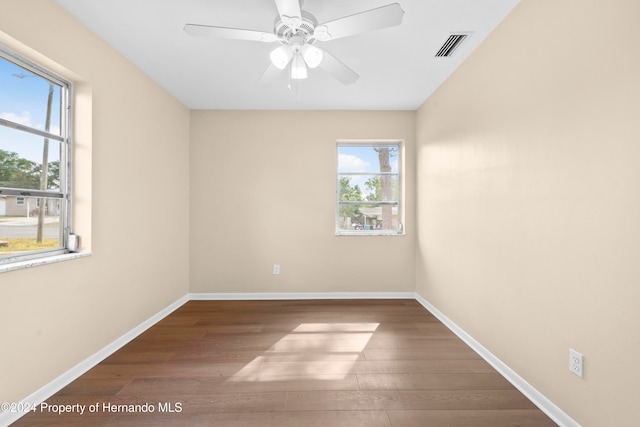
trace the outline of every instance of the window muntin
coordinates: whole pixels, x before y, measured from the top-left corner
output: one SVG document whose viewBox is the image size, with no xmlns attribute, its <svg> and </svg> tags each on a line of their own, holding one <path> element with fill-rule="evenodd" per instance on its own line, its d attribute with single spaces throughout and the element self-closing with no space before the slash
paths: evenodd
<svg viewBox="0 0 640 427">
<path fill-rule="evenodd" d="M 44 69 L 0 48 L 0 141 L 0 264 L 64 253 L 70 227 L 70 145 L 69 140 L 70 84 Z"/>
<path fill-rule="evenodd" d="M 336 218 L 336 235 L 394 235 L 403 234 L 402 221 L 401 188 L 401 142 L 365 142 L 361 143 L 339 142 L 337 146 Z"/>
</svg>

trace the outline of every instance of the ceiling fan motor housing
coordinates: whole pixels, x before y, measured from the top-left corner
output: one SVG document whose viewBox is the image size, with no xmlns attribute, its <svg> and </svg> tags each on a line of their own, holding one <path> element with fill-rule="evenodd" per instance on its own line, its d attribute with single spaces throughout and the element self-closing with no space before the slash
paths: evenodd
<svg viewBox="0 0 640 427">
<path fill-rule="evenodd" d="M 293 44 L 289 41 L 294 37 L 301 37 L 303 41 L 302 44 L 307 43 L 312 44 L 315 40 L 314 36 L 314 31 L 317 25 L 317 21 L 313 15 L 305 11 L 302 11 L 302 23 L 297 27 L 293 27 L 288 25 L 277 15 L 274 26 L 274 34 L 284 43 Z"/>
</svg>

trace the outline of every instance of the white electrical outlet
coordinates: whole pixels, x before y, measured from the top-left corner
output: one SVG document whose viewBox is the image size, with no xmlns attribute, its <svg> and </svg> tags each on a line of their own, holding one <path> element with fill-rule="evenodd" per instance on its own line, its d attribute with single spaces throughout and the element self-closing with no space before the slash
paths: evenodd
<svg viewBox="0 0 640 427">
<path fill-rule="evenodd" d="M 276 264 L 274 264 L 273 267 L 273 274 L 275 275 L 279 275 L 280 273 L 280 265 Z"/>
<path fill-rule="evenodd" d="M 576 375 L 582 378 L 583 376 L 583 355 L 572 349 L 570 349 L 569 362 L 569 370 Z"/>
</svg>

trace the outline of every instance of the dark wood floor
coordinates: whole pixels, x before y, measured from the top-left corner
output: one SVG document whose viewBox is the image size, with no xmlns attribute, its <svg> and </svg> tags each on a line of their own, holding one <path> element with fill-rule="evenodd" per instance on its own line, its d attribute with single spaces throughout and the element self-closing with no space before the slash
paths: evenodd
<svg viewBox="0 0 640 427">
<path fill-rule="evenodd" d="M 309 426 L 381 427 L 386 426 L 556 426 L 553 422 L 417 302 L 412 300 L 317 300 L 311 301 L 190 301 L 48 400 L 49 409 L 57 409 L 54 405 L 85 405 L 84 415 L 46 413 L 42 407 L 19 420 L 13 426 L 258 426 L 262 427 Z"/>
</svg>

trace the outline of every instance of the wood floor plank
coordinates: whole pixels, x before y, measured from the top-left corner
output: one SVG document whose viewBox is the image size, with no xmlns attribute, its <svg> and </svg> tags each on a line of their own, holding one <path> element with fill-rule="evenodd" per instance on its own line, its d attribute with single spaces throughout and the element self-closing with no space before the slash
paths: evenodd
<svg viewBox="0 0 640 427">
<path fill-rule="evenodd" d="M 357 374 L 358 383 L 361 390 L 508 390 L 514 387 L 500 375 L 495 373 L 476 374 L 478 373 L 414 374 Z"/>
<path fill-rule="evenodd" d="M 191 341 L 195 339 L 203 337 L 208 332 L 206 328 L 196 326 L 192 326 L 187 328 L 183 327 L 174 327 L 170 326 L 168 327 L 152 327 L 144 334 L 135 339 L 139 342 L 150 341 L 160 341 L 164 340 L 175 341 Z"/>
<path fill-rule="evenodd" d="M 260 359 L 249 364 L 234 374 L 237 376 L 251 376 L 268 375 L 272 376 L 291 375 L 348 375 L 352 373 L 352 369 L 356 362 L 350 361 L 338 360 L 329 362 L 325 361 L 282 362 L 272 362 L 268 360 Z"/>
<path fill-rule="evenodd" d="M 118 391 L 120 395 L 142 395 L 152 397 L 182 395 L 195 393 L 200 394 L 249 393 L 284 391 L 337 390 L 358 390 L 358 381 L 355 375 L 308 375 L 268 376 L 267 375 L 254 378 L 241 377 L 187 378 L 159 378 L 135 379 Z"/>
<path fill-rule="evenodd" d="M 450 349 L 454 351 L 464 350 L 465 352 L 471 350 L 468 346 L 455 337 L 429 337 L 425 338 L 411 337 L 381 337 L 373 335 L 366 345 L 364 349 L 368 351 L 377 350 L 399 349 L 403 350 L 415 350 L 415 349 L 432 351 L 439 350 L 445 350 Z"/>
<path fill-rule="evenodd" d="M 150 351 L 136 351 L 129 349 L 122 351 L 118 351 L 110 356 L 101 363 L 106 364 L 131 364 L 162 363 L 170 359 L 174 356 L 174 352 Z"/>
<path fill-rule="evenodd" d="M 441 323 L 415 323 L 406 325 L 394 323 L 390 326 L 386 324 L 381 324 L 376 328 L 374 337 L 378 339 L 403 338 L 417 338 L 421 339 L 430 338 L 451 338 L 456 340 L 457 336 Z"/>
<path fill-rule="evenodd" d="M 392 427 L 413 427 L 436 426 L 459 427 L 511 427 L 515 426 L 524 427 L 549 427 L 557 425 L 538 409 L 522 409 L 518 410 L 490 410 L 430 411 L 388 411 Z"/>
<path fill-rule="evenodd" d="M 84 377 L 76 380 L 62 389 L 56 394 L 59 396 L 72 396 L 93 395 L 114 396 L 133 380 L 130 378 L 104 378 L 98 379 L 84 378 Z"/>
<path fill-rule="evenodd" d="M 431 359 L 442 360 L 471 359 L 481 359 L 478 354 L 468 347 L 459 342 L 454 345 L 447 345 L 446 341 L 441 341 L 442 346 L 434 345 L 426 346 L 422 348 L 408 348 L 376 349 L 365 349 L 364 353 L 367 360 L 427 360 Z"/>
<path fill-rule="evenodd" d="M 156 364 L 100 364 L 87 372 L 83 377 L 86 378 L 132 378 L 185 377 L 228 376 L 232 376 L 247 366 L 243 363 L 224 363 L 214 364 L 194 362 L 168 362 Z"/>
<path fill-rule="evenodd" d="M 349 373 L 360 374 L 417 374 L 440 373 L 495 373 L 495 370 L 484 360 L 478 358 L 476 359 L 454 359 L 450 360 L 426 359 L 400 360 L 390 360 L 354 362 Z"/>
<path fill-rule="evenodd" d="M 318 410 L 370 410 L 417 409 L 421 410 L 442 409 L 454 410 L 473 409 L 535 409 L 534 405 L 520 393 L 516 390 L 393 390 L 391 391 L 327 391 L 291 392 L 287 393 L 286 409 L 311 411 Z"/>
<path fill-rule="evenodd" d="M 101 414 L 65 415 L 39 414 L 29 413 L 11 425 L 11 427 L 84 427 L 103 427 L 108 425 L 116 416 L 112 414 L 106 415 Z"/>
<path fill-rule="evenodd" d="M 155 413 L 153 414 L 122 414 L 114 416 L 105 426 L 99 425 L 95 427 L 128 427 L 132 426 L 139 427 L 156 427 L 160 426 L 173 427 L 199 427 L 224 426 L 224 424 L 215 424 L 212 420 L 211 414 L 189 415 L 181 413 Z M 238 414 L 230 415 L 231 419 Z"/>
<path fill-rule="evenodd" d="M 154 412 L 100 410 L 83 414 L 28 413 L 14 426 L 201 426 L 260 427 L 315 426 L 328 427 L 475 426 L 551 426 L 553 422 L 415 300 L 288 300 L 284 301 L 189 301 L 46 401 L 47 405 L 104 405 L 108 408 L 151 406 Z M 166 411 L 177 404 L 181 411 Z"/>
<path fill-rule="evenodd" d="M 211 426 L 240 427 L 253 427 L 257 426 L 264 427 L 345 427 L 392 427 L 385 411 L 322 411 L 306 412 L 284 412 L 248 414 L 217 414 L 210 417 Z"/>
<path fill-rule="evenodd" d="M 213 350 L 201 347 L 196 349 L 192 348 L 187 348 L 171 355 L 170 360 L 175 362 L 182 361 L 192 361 L 197 360 L 204 363 L 248 363 L 258 359 L 274 362 L 294 362 L 317 361 L 331 362 L 336 361 L 362 361 L 366 360 L 363 352 L 341 352 L 319 351 L 294 351 L 290 352 L 282 351 L 278 352 L 270 351 L 243 350 L 233 351 L 227 351 Z"/>
</svg>

